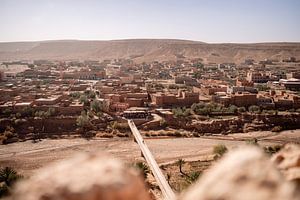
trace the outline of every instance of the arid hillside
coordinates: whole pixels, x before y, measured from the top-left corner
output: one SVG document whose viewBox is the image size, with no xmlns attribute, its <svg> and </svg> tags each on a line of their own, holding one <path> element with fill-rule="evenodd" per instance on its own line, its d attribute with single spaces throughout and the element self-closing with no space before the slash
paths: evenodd
<svg viewBox="0 0 300 200">
<path fill-rule="evenodd" d="M 300 43 L 268 43 L 246 44 L 210 44 L 196 41 L 180 40 L 156 39 L 134 39 L 132 40 L 93 41 L 68 40 L 33 42 L 22 42 L 0 43 L 0 61 L 15 60 L 49 59 L 52 60 L 87 60 L 85 59 L 99 60 L 117 58 L 131 58 L 138 62 L 145 62 L 170 60 L 174 60 L 184 58 L 203 58 L 205 62 L 234 62 L 239 63 L 244 61 L 244 59 L 251 58 L 257 60 L 261 60 L 266 58 L 282 60 L 281 59 L 293 56 L 300 59 Z"/>
</svg>

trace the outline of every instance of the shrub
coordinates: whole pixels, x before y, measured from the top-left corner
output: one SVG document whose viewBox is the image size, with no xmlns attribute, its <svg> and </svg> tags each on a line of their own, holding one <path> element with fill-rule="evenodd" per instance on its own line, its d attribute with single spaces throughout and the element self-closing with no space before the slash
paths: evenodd
<svg viewBox="0 0 300 200">
<path fill-rule="evenodd" d="M 278 152 L 282 147 L 281 145 L 275 145 L 273 146 L 268 146 L 264 147 L 264 150 L 266 153 L 271 155 Z"/>
<path fill-rule="evenodd" d="M 134 166 L 138 169 L 145 179 L 146 179 L 149 173 L 150 173 L 150 169 L 149 169 L 148 165 L 143 162 L 136 162 Z"/>
<path fill-rule="evenodd" d="M 97 100 L 93 100 L 95 101 L 92 101 L 91 105 L 91 109 L 95 112 L 98 113 L 103 110 L 102 105 L 103 104 L 99 101 Z"/>
<path fill-rule="evenodd" d="M 219 144 L 213 147 L 213 153 L 217 159 L 218 158 L 219 158 L 223 156 L 228 150 L 226 146 L 222 144 Z"/>
<path fill-rule="evenodd" d="M 79 99 L 81 95 L 81 93 L 80 92 L 73 92 L 72 94 L 71 92 L 69 96 L 74 97 L 72 98 Z"/>
<path fill-rule="evenodd" d="M 194 182 L 197 180 L 198 180 L 198 179 L 201 174 L 201 172 L 195 171 L 193 173 L 192 171 L 189 175 L 189 179 L 188 177 L 189 182 L 193 183 Z"/>
<path fill-rule="evenodd" d="M 79 99 L 80 102 L 84 104 L 84 106 L 88 106 L 89 105 L 89 101 L 86 95 L 81 95 Z"/>
<path fill-rule="evenodd" d="M 33 108 L 29 107 L 26 107 L 22 109 L 21 113 L 22 117 L 33 117 L 35 113 Z"/>
<path fill-rule="evenodd" d="M 22 114 L 21 116 L 21 113 L 17 112 L 19 113 L 16 113 L 16 118 L 21 118 Z"/>
<path fill-rule="evenodd" d="M 13 168 L 9 167 L 5 167 L 0 169 L 0 198 L 5 196 L 9 194 L 10 191 L 12 186 L 20 179 L 24 177 L 16 172 Z"/>
<path fill-rule="evenodd" d="M 239 113 L 243 113 L 246 112 L 246 108 L 244 107 L 239 107 L 238 110 Z"/>
<path fill-rule="evenodd" d="M 50 116 L 50 112 L 46 111 L 48 112 L 42 111 L 36 111 L 35 113 L 35 117 L 46 118 L 48 118 Z"/>
<path fill-rule="evenodd" d="M 190 115 L 191 115 L 191 109 L 188 109 L 184 107 L 185 108 L 174 108 L 172 109 L 172 113 L 173 113 L 175 117 L 186 117 Z"/>
<path fill-rule="evenodd" d="M 3 114 L 8 116 L 8 115 L 12 114 L 12 109 L 10 108 L 5 108 L 7 109 L 3 110 L 2 114 L 3 112 Z"/>
<path fill-rule="evenodd" d="M 248 108 L 249 112 L 256 113 L 260 113 L 260 107 L 255 105 L 253 105 Z"/>
<path fill-rule="evenodd" d="M 90 125 L 90 121 L 89 118 L 85 112 L 81 113 L 80 117 L 79 115 L 76 121 L 76 125 L 84 129 L 88 127 Z"/>
<path fill-rule="evenodd" d="M 251 145 L 258 145 L 258 141 L 257 138 L 251 138 L 246 140 L 246 144 Z"/>
<path fill-rule="evenodd" d="M 57 111 L 53 108 L 49 108 L 46 114 L 48 117 L 51 116 L 55 116 L 56 112 Z"/>
<path fill-rule="evenodd" d="M 238 109 L 238 107 L 234 105 L 232 105 L 228 108 L 229 112 L 236 113 L 237 113 Z"/>
<path fill-rule="evenodd" d="M 259 91 L 266 91 L 270 90 L 270 86 L 269 88 L 266 84 L 261 84 L 256 86 Z"/>
<path fill-rule="evenodd" d="M 263 110 L 262 113 L 273 115 L 277 112 L 274 110 Z"/>
</svg>

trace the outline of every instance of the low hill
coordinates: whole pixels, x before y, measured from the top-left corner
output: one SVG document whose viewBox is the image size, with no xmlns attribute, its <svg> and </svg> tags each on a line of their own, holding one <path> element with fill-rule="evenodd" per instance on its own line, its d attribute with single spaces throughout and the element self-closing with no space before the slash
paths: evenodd
<svg viewBox="0 0 300 200">
<path fill-rule="evenodd" d="M 38 59 L 61 60 L 98 60 L 118 58 L 131 58 L 138 62 L 143 62 L 171 60 L 175 60 L 179 58 L 203 58 L 205 62 L 234 62 L 239 63 L 244 61 L 244 59 L 251 58 L 257 60 L 262 60 L 266 58 L 281 60 L 292 56 L 300 59 L 300 43 L 264 43 L 242 44 L 227 43 L 221 44 L 212 44 L 195 41 L 183 40 L 161 39 L 132 39 L 128 40 L 94 41 L 68 40 L 31 42 L 18 42 L 0 43 L 0 61 L 17 60 L 31 60 Z"/>
</svg>

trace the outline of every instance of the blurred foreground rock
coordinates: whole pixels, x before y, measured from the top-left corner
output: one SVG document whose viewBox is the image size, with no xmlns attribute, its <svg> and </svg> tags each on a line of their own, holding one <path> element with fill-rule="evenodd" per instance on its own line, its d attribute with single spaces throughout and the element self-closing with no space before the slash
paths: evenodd
<svg viewBox="0 0 300 200">
<path fill-rule="evenodd" d="M 181 200 L 300 200 L 299 180 L 300 176 L 299 172 L 300 164 L 300 147 L 295 145 L 287 145 L 270 159 L 260 148 L 247 146 L 236 149 L 228 153 L 219 161 L 192 186 L 183 194 L 178 198 Z M 91 155 L 83 154 L 68 160 L 63 161 L 52 166 L 42 169 L 29 179 L 19 183 L 13 193 L 12 199 L 21 200 L 147 200 L 151 199 L 142 179 L 137 172 L 124 166 L 122 163 L 108 156 L 95 154 Z"/>
<path fill-rule="evenodd" d="M 291 182 L 286 181 L 285 179 L 270 160 L 260 149 L 253 147 L 246 147 L 242 149 L 237 149 L 229 153 L 206 173 L 197 183 L 186 191 L 180 198 L 182 200 L 293 200 L 300 199 L 300 195 L 296 188 L 296 185 Z"/>
<path fill-rule="evenodd" d="M 136 171 L 127 168 L 120 162 L 107 156 L 94 154 L 95 155 L 90 155 L 84 154 L 43 169 L 27 180 L 18 184 L 11 199 L 24 200 L 149 200 L 149 194 L 145 187 L 144 183 Z"/>
<path fill-rule="evenodd" d="M 286 179 L 292 181 L 296 181 L 300 186 L 300 147 L 299 145 L 291 144 L 286 145 L 286 146 L 273 156 L 272 160 L 280 171 L 281 171 L 286 178 Z"/>
</svg>

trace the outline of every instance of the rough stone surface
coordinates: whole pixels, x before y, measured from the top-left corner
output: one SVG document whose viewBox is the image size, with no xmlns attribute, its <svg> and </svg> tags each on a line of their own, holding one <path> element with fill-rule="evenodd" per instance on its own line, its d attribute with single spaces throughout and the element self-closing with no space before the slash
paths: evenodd
<svg viewBox="0 0 300 200">
<path fill-rule="evenodd" d="M 297 193 L 295 185 L 291 182 L 287 182 L 271 161 L 266 156 L 260 149 L 253 147 L 245 147 L 229 153 L 206 173 L 197 183 L 186 191 L 180 198 L 182 200 L 254 200 L 293 200 L 300 199 L 299 193 Z"/>
<path fill-rule="evenodd" d="M 295 180 L 299 182 L 300 180 L 300 146 L 295 144 L 287 144 L 287 145 L 272 157 L 272 160 L 280 171 L 283 173 L 287 180 Z"/>
<path fill-rule="evenodd" d="M 66 160 L 51 166 L 44 168 L 27 180 L 20 182 L 15 189 L 12 199 L 29 200 L 149 200 L 149 194 L 141 178 L 137 172 L 124 166 L 121 162 L 104 155 L 95 154 L 91 155 L 87 154 L 83 154 L 68 160 Z"/>
</svg>

